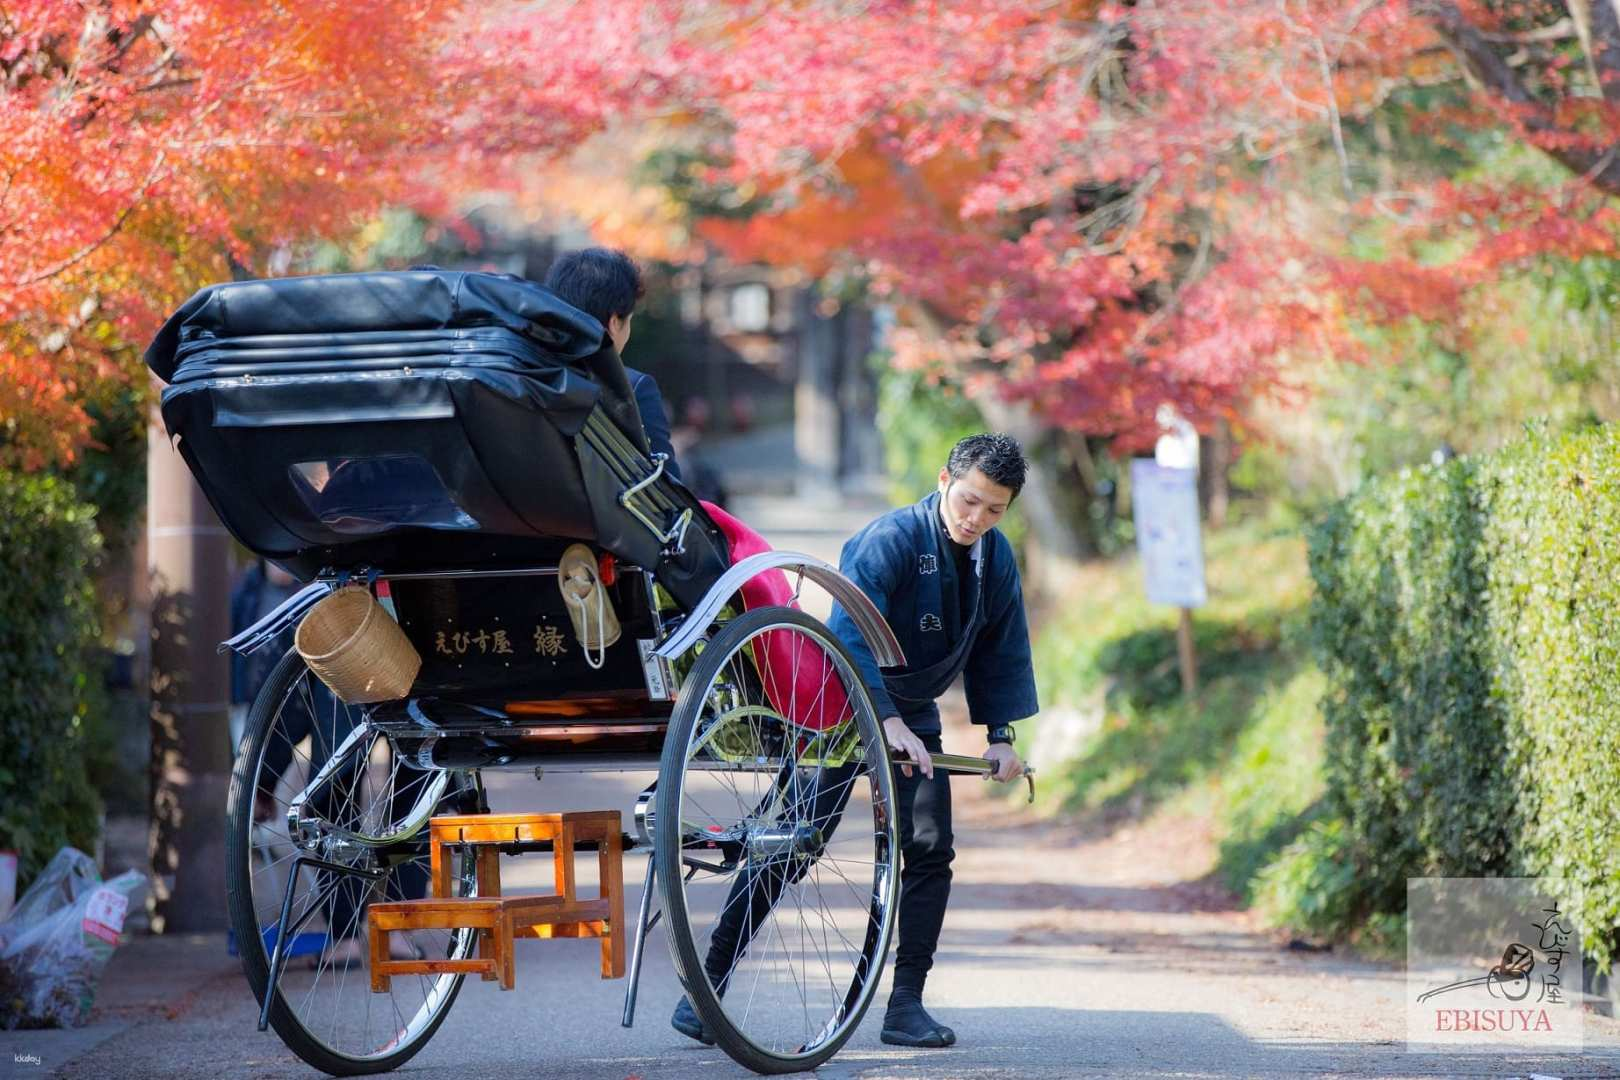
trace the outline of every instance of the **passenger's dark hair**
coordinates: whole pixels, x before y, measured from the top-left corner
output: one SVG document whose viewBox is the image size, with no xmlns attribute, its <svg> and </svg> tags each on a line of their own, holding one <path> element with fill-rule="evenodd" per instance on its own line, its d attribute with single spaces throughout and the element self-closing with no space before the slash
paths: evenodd
<svg viewBox="0 0 1620 1080">
<path fill-rule="evenodd" d="M 639 269 L 633 261 L 621 251 L 598 247 L 568 252 L 558 257 L 548 271 L 542 284 L 569 304 L 593 316 L 605 327 L 611 316 L 628 317 L 644 294 L 645 290 Z"/>
<path fill-rule="evenodd" d="M 952 479 L 962 479 L 976 467 L 991 481 L 1007 488 L 1016 496 L 1021 491 L 1026 479 L 1027 464 L 1018 441 L 1003 433 L 983 433 L 962 438 L 951 450 L 946 467 Z"/>
</svg>

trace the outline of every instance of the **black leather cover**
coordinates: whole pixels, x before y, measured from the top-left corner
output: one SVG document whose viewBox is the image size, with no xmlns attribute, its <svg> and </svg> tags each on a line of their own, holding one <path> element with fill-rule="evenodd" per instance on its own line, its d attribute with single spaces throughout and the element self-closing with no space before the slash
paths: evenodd
<svg viewBox="0 0 1620 1080">
<path fill-rule="evenodd" d="M 592 409 L 602 409 L 642 459 L 649 451 L 622 367 L 600 324 L 538 285 L 509 275 L 425 270 L 229 282 L 200 290 L 169 319 L 145 354 L 149 368 L 169 384 L 160 403 L 165 425 L 223 522 L 244 545 L 307 578 L 326 568 L 451 569 L 530 562 L 551 548 L 536 539 L 590 539 L 628 559 L 613 543 L 619 523 L 599 528 L 600 492 L 583 479 L 574 442 Z M 658 482 L 671 502 L 697 506 L 677 481 Z M 706 582 L 683 580 L 676 591 L 685 605 Z M 715 576 L 711 557 L 697 578 Z M 623 546 L 648 556 L 640 540 Z"/>
<path fill-rule="evenodd" d="M 573 435 L 599 391 L 608 414 L 646 452 L 635 404 L 619 359 L 599 322 L 538 285 L 512 275 L 436 270 L 308 276 L 223 283 L 201 289 L 168 319 L 145 354 L 147 366 L 166 383 L 299 365 L 338 366 L 345 372 L 397 367 L 413 358 L 454 365 L 458 359 L 527 377 L 535 383 L 526 389 L 507 382 L 508 394 L 529 393 Z M 584 377 L 587 385 L 565 378 L 568 371 Z"/>
</svg>

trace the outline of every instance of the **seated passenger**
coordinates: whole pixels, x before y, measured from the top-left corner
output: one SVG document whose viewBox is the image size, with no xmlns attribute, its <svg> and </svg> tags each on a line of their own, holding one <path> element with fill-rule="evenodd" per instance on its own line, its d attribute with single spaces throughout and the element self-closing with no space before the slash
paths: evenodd
<svg viewBox="0 0 1620 1080">
<path fill-rule="evenodd" d="M 635 306 L 645 291 L 638 267 L 623 251 L 597 247 L 568 252 L 558 257 L 546 274 L 543 286 L 572 306 L 593 316 L 603 325 L 621 358 L 630 337 Z M 671 442 L 671 427 L 658 386 L 653 376 L 625 364 L 624 370 L 635 399 L 651 451 L 667 455 L 665 471 L 679 481 L 681 474 Z"/>
</svg>

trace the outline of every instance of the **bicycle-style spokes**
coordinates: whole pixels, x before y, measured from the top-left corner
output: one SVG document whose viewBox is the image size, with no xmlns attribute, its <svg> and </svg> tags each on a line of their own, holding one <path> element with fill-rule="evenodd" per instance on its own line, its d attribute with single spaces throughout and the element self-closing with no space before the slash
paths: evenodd
<svg viewBox="0 0 1620 1080">
<path fill-rule="evenodd" d="M 666 743 L 657 832 L 663 893 L 677 960 L 694 1006 L 732 1057 L 762 1072 L 811 1068 L 834 1053 L 859 1023 L 875 988 L 892 929 L 898 868 L 892 785 L 880 730 L 868 695 L 841 644 L 816 623 L 790 608 L 755 610 L 729 623 L 707 646 L 686 683 Z"/>
<path fill-rule="evenodd" d="M 227 866 L 232 925 L 246 973 L 278 1033 L 306 1062 L 333 1073 L 354 1074 L 395 1068 L 420 1048 L 442 1020 L 461 983 L 462 975 L 395 977 L 387 994 L 371 993 L 365 913 L 371 903 L 422 897 L 430 887 L 426 819 L 445 799 L 457 803 L 466 794 L 464 777 L 449 796 L 443 794 L 451 774 L 419 771 L 400 759 L 383 736 L 366 728 L 360 708 L 339 702 L 290 651 L 268 679 L 248 719 L 229 799 Z M 393 934 L 399 952 L 418 958 L 467 957 L 475 944 L 471 931 L 419 930 Z M 455 887 L 465 896 L 475 889 L 470 857 L 454 868 Z M 284 957 L 269 1001 L 270 959 L 279 943 Z"/>
</svg>

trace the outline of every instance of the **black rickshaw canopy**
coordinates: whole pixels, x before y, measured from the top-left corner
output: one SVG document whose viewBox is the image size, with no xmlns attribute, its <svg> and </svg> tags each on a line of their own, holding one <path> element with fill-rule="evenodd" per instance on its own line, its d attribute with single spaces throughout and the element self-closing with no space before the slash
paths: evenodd
<svg viewBox="0 0 1620 1080">
<path fill-rule="evenodd" d="M 693 606 L 729 563 L 725 539 L 683 485 L 657 473 L 619 357 L 598 321 L 532 282 L 509 275 L 431 269 L 252 280 L 215 285 L 199 291 L 169 319 L 146 352 L 146 364 L 166 383 L 160 409 L 168 432 L 222 521 L 246 547 L 307 579 L 323 572 L 516 565 L 554 553 L 562 541 L 587 540 L 652 571 L 684 608 Z"/>
</svg>

